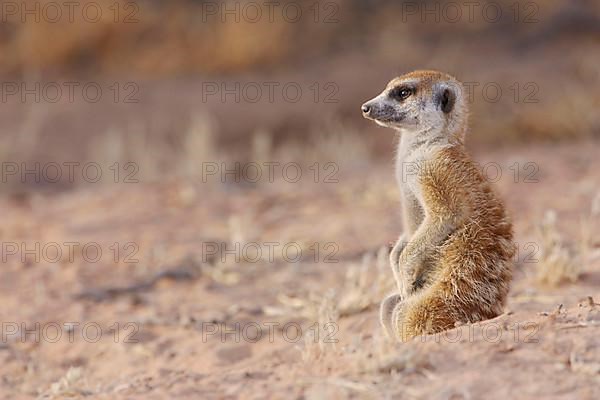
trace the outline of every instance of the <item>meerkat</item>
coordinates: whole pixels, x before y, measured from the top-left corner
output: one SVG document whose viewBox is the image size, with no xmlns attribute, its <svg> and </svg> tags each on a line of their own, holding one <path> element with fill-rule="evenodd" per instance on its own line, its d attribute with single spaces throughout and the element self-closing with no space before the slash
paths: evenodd
<svg viewBox="0 0 600 400">
<path fill-rule="evenodd" d="M 493 191 L 486 179 L 467 154 L 464 143 L 467 126 L 468 111 L 462 84 L 452 76 L 436 71 L 415 71 L 391 80 L 382 93 L 361 106 L 363 116 L 382 126 L 392 128 L 400 133 L 396 163 L 396 178 L 400 188 L 403 225 L 403 232 L 390 253 L 390 261 L 398 292 L 384 299 L 380 308 L 380 322 L 387 336 L 405 342 L 415 336 L 435 333 L 452 328 L 459 324 L 479 321 L 492 318 L 502 313 L 512 276 L 512 260 L 514 253 L 511 225 L 502 202 Z"/>
</svg>

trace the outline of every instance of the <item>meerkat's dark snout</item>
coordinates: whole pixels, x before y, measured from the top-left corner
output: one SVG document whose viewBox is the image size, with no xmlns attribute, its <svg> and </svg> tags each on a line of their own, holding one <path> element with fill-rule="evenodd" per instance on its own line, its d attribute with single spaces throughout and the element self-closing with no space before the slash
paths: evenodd
<svg viewBox="0 0 600 400">
<path fill-rule="evenodd" d="M 372 107 L 367 103 L 366 103 L 362 105 L 361 108 L 363 115 L 368 116 L 370 113 L 372 109 Z"/>
</svg>

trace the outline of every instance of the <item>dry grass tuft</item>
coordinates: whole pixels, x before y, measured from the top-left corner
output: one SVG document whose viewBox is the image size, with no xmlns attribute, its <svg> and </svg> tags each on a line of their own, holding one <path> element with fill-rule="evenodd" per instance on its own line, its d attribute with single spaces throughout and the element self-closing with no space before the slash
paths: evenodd
<svg viewBox="0 0 600 400">
<path fill-rule="evenodd" d="M 318 308 L 318 329 L 307 329 L 304 338 L 304 346 L 301 348 L 303 361 L 308 362 L 319 360 L 328 355 L 335 355 L 337 349 L 335 335 L 331 335 L 332 332 L 336 332 L 340 329 L 338 324 L 339 314 L 336 298 L 336 292 L 332 289 L 327 292 L 323 297 L 320 305 Z"/>
<path fill-rule="evenodd" d="M 341 316 L 346 316 L 362 312 L 370 307 L 377 305 L 387 293 L 391 291 L 393 287 L 393 279 L 390 279 L 391 275 L 388 263 L 388 251 L 387 247 L 381 247 L 374 258 L 372 254 L 365 254 L 360 264 L 352 266 L 348 269 L 343 287 L 340 291 L 341 295 L 339 299 L 339 308 Z"/>
<path fill-rule="evenodd" d="M 359 348 L 356 354 L 356 364 L 358 372 L 365 373 L 402 373 L 407 374 L 416 373 L 429 376 L 433 367 L 428 353 L 424 352 L 421 347 L 409 343 L 401 344 L 391 341 L 383 335 L 378 326 L 373 334 L 373 344 L 369 346 L 363 346 Z"/>
<path fill-rule="evenodd" d="M 591 212 L 592 217 L 600 217 L 600 190 L 595 196 L 592 201 Z"/>
<path fill-rule="evenodd" d="M 587 260 L 589 264 L 600 257 L 600 242 L 597 238 L 598 236 L 596 232 L 595 233 L 593 228 L 600 225 L 600 190 L 592 200 L 591 212 L 589 218 L 582 218 L 581 224 L 582 238 L 582 254 L 585 260 Z"/>
<path fill-rule="evenodd" d="M 193 117 L 189 126 L 182 140 L 182 154 L 180 158 L 180 172 L 183 172 L 185 176 L 199 177 L 202 172 L 202 163 L 211 162 L 215 162 L 220 159 L 215 140 L 216 126 L 214 120 L 207 115 L 201 114 Z"/>
<path fill-rule="evenodd" d="M 58 381 L 52 384 L 49 390 L 42 394 L 41 398 L 60 398 L 86 396 L 92 394 L 92 392 L 84 387 L 87 386 L 83 377 L 83 370 L 79 367 L 71 367 L 64 376 L 59 379 Z"/>
<path fill-rule="evenodd" d="M 581 272 L 581 257 L 572 249 L 567 246 L 557 228 L 557 219 L 556 212 L 552 210 L 546 212 L 542 222 L 539 227 L 541 242 L 541 254 L 539 263 L 537 265 L 537 280 L 542 284 L 552 286 L 556 286 L 566 282 L 576 282 Z"/>
<path fill-rule="evenodd" d="M 319 308 L 318 319 L 319 327 L 326 331 L 325 334 L 332 331 L 329 327 L 335 327 L 336 332 L 338 329 L 339 313 L 338 304 L 336 300 L 336 294 L 335 290 L 329 290 L 324 297 Z M 336 349 L 336 341 L 330 340 L 320 340 L 319 343 L 320 348 L 323 353 L 330 348 L 334 350 Z"/>
<path fill-rule="evenodd" d="M 259 129 L 254 133 L 252 137 L 251 152 L 252 159 L 256 162 L 260 164 L 270 161 L 273 151 L 273 138 L 271 134 L 265 130 Z"/>
<path fill-rule="evenodd" d="M 294 315 L 298 318 L 305 318 L 310 321 L 323 320 L 322 316 L 325 311 L 324 306 L 330 303 L 335 304 L 335 313 L 330 314 L 340 318 L 360 313 L 380 303 L 384 296 L 392 290 L 394 283 L 390 276 L 389 268 L 387 259 L 388 251 L 387 247 L 381 247 L 375 256 L 368 253 L 364 255 L 361 263 L 349 265 L 345 279 L 339 289 L 322 294 L 310 292 L 303 297 L 292 297 L 282 293 L 277 298 L 283 307 L 266 307 L 265 312 L 269 315 Z"/>
<path fill-rule="evenodd" d="M 92 139 L 88 151 L 89 157 L 102 165 L 109 166 L 116 162 L 122 163 L 124 169 L 127 163 L 134 163 L 136 167 L 135 178 L 145 182 L 176 176 L 200 181 L 203 171 L 203 163 L 209 162 L 214 163 L 223 159 L 222 155 L 218 152 L 215 140 L 216 125 L 210 116 L 203 114 L 199 114 L 191 117 L 190 123 L 173 144 L 166 143 L 166 138 L 152 136 L 149 128 L 144 122 L 138 121 L 131 122 L 123 129 L 111 128 L 104 134 Z"/>
<path fill-rule="evenodd" d="M 592 360 L 586 360 L 581 356 L 577 355 L 575 352 L 571 352 L 569 359 L 569 364 L 573 372 L 580 373 L 588 374 L 594 376 L 600 374 L 600 362 Z"/>
</svg>

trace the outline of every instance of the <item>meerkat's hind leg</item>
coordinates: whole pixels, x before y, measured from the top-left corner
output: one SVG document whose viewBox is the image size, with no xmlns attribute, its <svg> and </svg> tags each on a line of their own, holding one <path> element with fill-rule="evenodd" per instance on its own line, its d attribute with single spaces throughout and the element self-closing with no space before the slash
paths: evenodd
<svg viewBox="0 0 600 400">
<path fill-rule="evenodd" d="M 416 336 L 433 334 L 446 330 L 454 328 L 456 323 L 461 321 L 459 317 L 460 311 L 463 306 L 460 302 L 449 293 L 444 293 L 438 289 L 430 287 L 409 298 L 402 302 L 396 304 L 392 312 L 391 325 L 394 333 L 394 337 L 403 342 L 407 341 Z"/>
<path fill-rule="evenodd" d="M 400 342 L 405 342 L 418 335 L 426 333 L 426 332 L 420 324 L 422 318 L 428 318 L 424 315 L 418 315 L 416 321 L 413 313 L 415 309 L 422 300 L 423 296 L 422 294 L 418 294 L 402 301 L 395 303 L 391 311 L 389 323 L 389 333 L 386 334 L 391 338 Z"/>
<path fill-rule="evenodd" d="M 394 329 L 392 325 L 392 314 L 398 303 L 402 301 L 401 295 L 397 294 L 393 294 L 386 297 L 382 302 L 380 306 L 380 323 L 382 326 L 385 333 L 388 338 L 394 340 L 396 336 Z"/>
</svg>

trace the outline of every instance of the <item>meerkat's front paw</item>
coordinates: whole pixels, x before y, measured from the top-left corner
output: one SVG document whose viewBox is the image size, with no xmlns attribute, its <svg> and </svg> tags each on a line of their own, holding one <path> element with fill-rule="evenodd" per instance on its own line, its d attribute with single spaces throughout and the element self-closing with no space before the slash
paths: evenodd
<svg viewBox="0 0 600 400">
<path fill-rule="evenodd" d="M 385 298 L 382 302 L 380 306 L 380 322 L 387 337 L 392 340 L 396 339 L 396 335 L 392 325 L 392 318 L 393 312 L 397 304 L 402 301 L 401 295 L 397 294 L 392 294 Z"/>
<path fill-rule="evenodd" d="M 423 273 L 424 269 L 425 271 L 423 257 L 415 256 L 406 261 L 406 263 L 400 266 L 406 277 L 405 284 L 409 293 L 413 293 L 419 290 L 425 285 L 425 281 Z"/>
<path fill-rule="evenodd" d="M 401 256 L 402 252 L 405 248 L 408 242 L 405 234 L 403 234 L 397 241 L 389 255 L 390 265 L 400 293 L 406 295 L 408 289 L 405 284 L 406 279 L 404 277 L 400 267 L 401 261 Z"/>
</svg>

